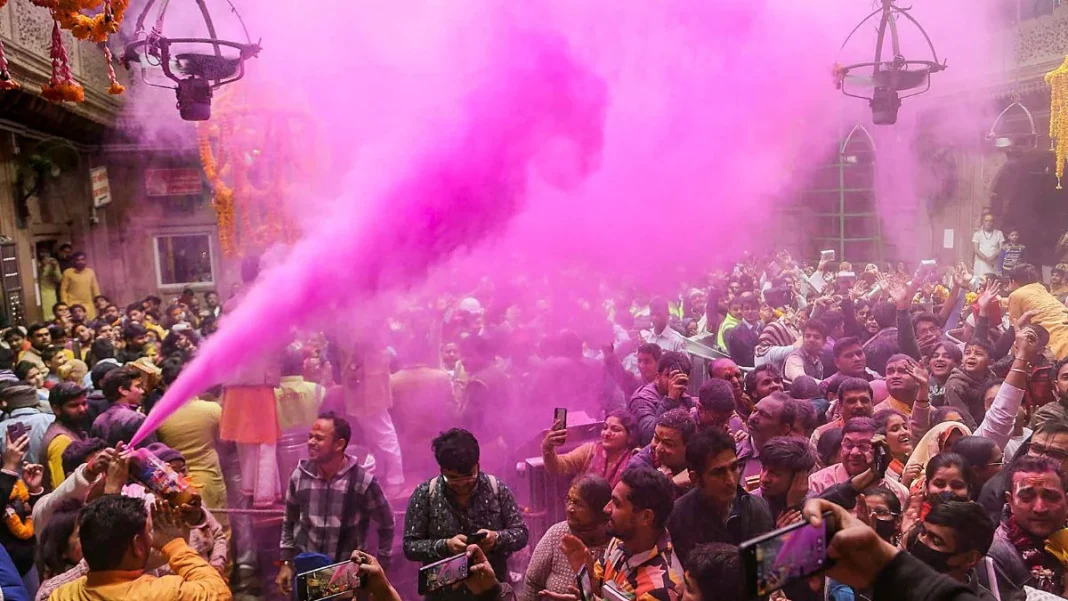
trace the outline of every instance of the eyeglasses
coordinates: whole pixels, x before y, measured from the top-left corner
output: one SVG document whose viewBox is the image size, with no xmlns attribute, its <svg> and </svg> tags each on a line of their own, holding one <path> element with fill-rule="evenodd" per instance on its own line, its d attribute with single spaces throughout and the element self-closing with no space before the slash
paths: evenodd
<svg viewBox="0 0 1068 601">
<path fill-rule="evenodd" d="M 849 452 L 853 450 L 859 450 L 865 453 L 870 452 L 874 449 L 870 442 L 854 443 L 847 441 L 842 441 L 842 450 L 845 452 Z"/>
<path fill-rule="evenodd" d="M 1030 447 L 1030 453 L 1034 455 L 1046 457 L 1057 462 L 1063 462 L 1068 459 L 1068 451 L 1045 447 L 1032 443 Z"/>
<path fill-rule="evenodd" d="M 451 477 L 443 473 L 441 474 L 443 479 L 446 484 L 450 484 L 459 485 L 468 484 L 477 480 L 480 472 L 476 469 L 473 473 L 468 475 L 455 477 Z"/>
<path fill-rule="evenodd" d="M 891 519 L 896 517 L 901 514 L 893 512 L 888 509 L 883 508 L 870 509 L 870 515 L 877 518 L 882 519 Z"/>
<path fill-rule="evenodd" d="M 991 462 L 986 464 L 987 467 L 1002 467 L 1005 465 L 1005 461 L 1003 459 L 995 462 Z"/>
</svg>

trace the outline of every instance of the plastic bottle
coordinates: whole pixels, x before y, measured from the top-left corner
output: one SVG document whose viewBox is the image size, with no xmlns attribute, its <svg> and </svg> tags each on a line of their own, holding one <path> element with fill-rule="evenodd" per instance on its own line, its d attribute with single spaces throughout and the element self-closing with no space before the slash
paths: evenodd
<svg viewBox="0 0 1068 601">
<path fill-rule="evenodd" d="M 181 474 L 177 473 L 171 466 L 146 449 L 137 449 L 130 454 L 130 475 L 158 497 L 169 501 L 177 507 L 191 502 L 195 495 L 196 491 Z"/>
</svg>

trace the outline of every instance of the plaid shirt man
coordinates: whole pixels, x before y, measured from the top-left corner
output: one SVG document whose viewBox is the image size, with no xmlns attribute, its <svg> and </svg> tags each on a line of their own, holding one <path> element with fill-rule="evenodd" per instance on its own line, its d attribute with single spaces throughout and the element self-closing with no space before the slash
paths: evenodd
<svg viewBox="0 0 1068 601">
<path fill-rule="evenodd" d="M 347 455 L 343 467 L 329 480 L 323 479 L 314 461 L 303 460 L 291 476 L 286 497 L 286 508 L 281 537 L 281 560 L 290 561 L 301 552 L 321 553 L 339 562 L 348 558 L 353 550 L 360 549 L 371 553 L 366 547 L 369 521 L 374 520 L 378 525 L 378 550 L 374 554 L 384 566 L 388 566 L 392 551 L 395 522 L 392 510 L 376 479 L 358 465 L 356 459 Z"/>
</svg>

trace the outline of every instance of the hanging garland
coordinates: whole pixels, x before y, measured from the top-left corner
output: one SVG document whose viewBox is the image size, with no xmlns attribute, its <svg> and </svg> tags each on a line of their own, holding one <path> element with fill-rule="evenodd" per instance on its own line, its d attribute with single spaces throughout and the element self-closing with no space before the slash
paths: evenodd
<svg viewBox="0 0 1068 601">
<path fill-rule="evenodd" d="M 1052 146 L 1051 150 L 1055 152 L 1056 164 L 1057 190 L 1063 189 L 1061 183 L 1068 155 L 1068 56 L 1064 62 L 1058 67 L 1044 76 L 1045 81 L 1051 88 L 1050 128 L 1049 133 Z"/>
<path fill-rule="evenodd" d="M 108 92 L 113 95 L 122 94 L 126 88 L 117 82 L 112 64 L 113 57 L 106 45 L 108 36 L 118 32 L 130 0 L 29 0 L 32 4 L 50 11 L 54 22 L 50 52 L 52 64 L 52 76 L 49 82 L 42 87 L 42 96 L 53 102 L 68 102 L 79 103 L 84 101 L 84 89 L 73 78 L 70 68 L 69 56 L 62 42 L 60 30 L 69 30 L 76 39 L 105 44 L 104 50 L 108 65 L 109 86 Z M 21 86 L 11 77 L 3 45 L 0 40 L 0 91 L 17 89 Z M 0 0 L 0 8 L 4 7 L 8 0 Z M 97 10 L 101 11 L 93 16 L 85 13 Z"/>
</svg>

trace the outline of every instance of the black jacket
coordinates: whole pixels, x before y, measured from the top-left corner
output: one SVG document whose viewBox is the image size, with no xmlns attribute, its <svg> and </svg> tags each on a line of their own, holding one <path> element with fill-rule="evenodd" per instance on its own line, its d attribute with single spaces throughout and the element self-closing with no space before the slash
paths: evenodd
<svg viewBox="0 0 1068 601">
<path fill-rule="evenodd" d="M 900 552 L 878 575 L 873 584 L 873 601 L 985 601 L 985 598 L 964 584 L 938 573 L 924 563 L 905 552 Z"/>
<path fill-rule="evenodd" d="M 739 487 L 737 495 L 730 514 L 725 521 L 719 516 L 715 515 L 715 510 L 701 498 L 698 490 L 691 490 L 676 500 L 674 508 L 667 522 L 667 528 L 678 556 L 684 567 L 690 552 L 699 544 L 714 543 L 726 543 L 737 546 L 743 542 L 770 531 L 775 527 L 766 500 L 749 494 Z"/>
</svg>

